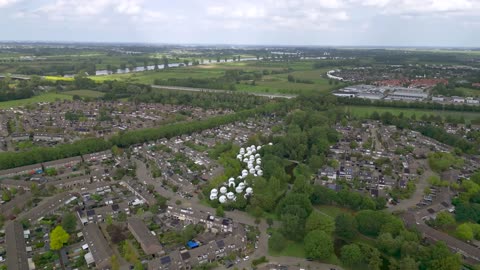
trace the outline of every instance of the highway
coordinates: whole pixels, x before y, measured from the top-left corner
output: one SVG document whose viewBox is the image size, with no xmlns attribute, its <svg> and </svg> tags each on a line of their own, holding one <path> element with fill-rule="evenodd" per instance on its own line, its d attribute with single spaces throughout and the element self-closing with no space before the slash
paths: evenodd
<svg viewBox="0 0 480 270">
<path fill-rule="evenodd" d="M 175 86 L 167 86 L 155 85 L 151 85 L 152 88 L 162 89 L 169 90 L 185 91 L 192 92 L 200 92 L 221 93 L 226 93 L 230 94 L 237 93 L 243 93 L 247 94 L 261 97 L 274 98 L 284 98 L 289 99 L 294 98 L 298 95 L 282 94 L 274 94 L 262 93 L 250 92 L 246 92 L 227 90 L 212 89 L 198 88 L 187 87 Z"/>
</svg>

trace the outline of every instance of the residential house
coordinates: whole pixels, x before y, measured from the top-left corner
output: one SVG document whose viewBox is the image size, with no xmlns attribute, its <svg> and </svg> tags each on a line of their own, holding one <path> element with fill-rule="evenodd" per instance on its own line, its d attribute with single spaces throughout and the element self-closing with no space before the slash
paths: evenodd
<svg viewBox="0 0 480 270">
<path fill-rule="evenodd" d="M 97 224 L 89 224 L 84 227 L 83 234 L 88 245 L 89 251 L 85 256 L 85 259 L 89 265 L 93 263 L 95 264 L 96 269 L 111 269 L 111 257 L 113 254 L 112 250 L 106 239 Z"/>
<path fill-rule="evenodd" d="M 163 251 L 162 247 L 159 241 L 156 236 L 154 236 L 142 220 L 137 218 L 128 218 L 128 228 L 142 248 L 146 255 L 150 255 L 161 254 Z"/>
<path fill-rule="evenodd" d="M 26 247 L 22 225 L 18 222 L 14 221 L 14 222 L 7 223 L 5 230 L 7 253 L 7 269 L 24 270 L 29 270 L 28 255 L 27 257 Z"/>
</svg>

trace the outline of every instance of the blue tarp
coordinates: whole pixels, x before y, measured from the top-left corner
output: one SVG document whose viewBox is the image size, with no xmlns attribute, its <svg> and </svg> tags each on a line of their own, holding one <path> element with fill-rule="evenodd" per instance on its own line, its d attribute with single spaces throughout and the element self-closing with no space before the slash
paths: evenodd
<svg viewBox="0 0 480 270">
<path fill-rule="evenodd" d="M 196 248 L 200 245 L 196 242 L 191 240 L 192 241 L 188 241 L 187 244 L 187 246 L 191 249 Z"/>
</svg>

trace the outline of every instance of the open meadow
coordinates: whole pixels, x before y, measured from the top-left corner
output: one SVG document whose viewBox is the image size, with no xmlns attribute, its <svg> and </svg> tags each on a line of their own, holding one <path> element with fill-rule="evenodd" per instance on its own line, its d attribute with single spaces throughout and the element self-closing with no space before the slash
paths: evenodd
<svg viewBox="0 0 480 270">
<path fill-rule="evenodd" d="M 327 68 L 317 69 L 313 68 L 313 61 L 300 61 L 289 63 L 285 63 L 246 61 L 244 62 L 214 63 L 205 65 L 177 68 L 171 68 L 164 70 L 142 72 L 126 74 L 116 74 L 100 76 L 90 76 L 94 81 L 101 82 L 109 80 L 119 80 L 134 83 L 153 84 L 156 79 L 166 80 L 172 78 L 182 79 L 191 78 L 196 79 L 219 78 L 223 76 L 227 70 L 241 70 L 245 72 L 265 72 L 261 79 L 255 80 L 255 82 L 249 81 L 241 81 L 235 85 L 237 91 L 264 93 L 299 94 L 315 91 L 327 92 L 342 85 L 331 81 L 324 77 L 328 70 Z M 301 80 L 301 82 L 293 82 L 288 80 L 289 75 L 293 76 L 296 80 Z M 285 72 L 290 69 L 290 73 Z"/>
<path fill-rule="evenodd" d="M 45 93 L 40 95 L 39 95 L 26 99 L 13 100 L 9 101 L 0 102 L 0 109 L 5 109 L 15 107 L 25 106 L 31 104 L 41 102 L 54 102 L 58 100 L 72 100 L 72 95 L 55 93 Z"/>
<path fill-rule="evenodd" d="M 473 120 L 477 120 L 480 119 L 480 113 L 472 112 L 448 111 L 428 110 L 414 109 L 396 108 L 384 107 L 380 107 L 352 106 L 345 106 L 345 110 L 353 116 L 360 118 L 367 118 L 375 111 L 380 114 L 387 112 L 389 112 L 395 115 L 400 115 L 401 112 L 406 117 L 410 117 L 414 114 L 418 120 L 424 115 L 428 116 L 432 115 L 435 116 L 439 115 L 444 118 L 449 117 L 453 119 L 459 119 L 463 117 L 468 124 Z"/>
</svg>

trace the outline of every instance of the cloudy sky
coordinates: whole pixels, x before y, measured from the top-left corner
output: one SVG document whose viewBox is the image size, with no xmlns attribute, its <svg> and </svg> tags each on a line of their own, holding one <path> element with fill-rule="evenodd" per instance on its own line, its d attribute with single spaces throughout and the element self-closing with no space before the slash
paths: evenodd
<svg viewBox="0 0 480 270">
<path fill-rule="evenodd" d="M 0 40 L 9 40 L 132 42 L 216 44 L 280 44 L 284 45 L 407 46 L 451 46 L 480 47 L 480 0 L 0 0 Z"/>
</svg>

